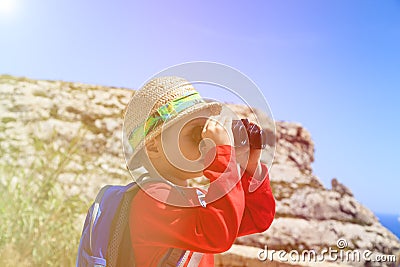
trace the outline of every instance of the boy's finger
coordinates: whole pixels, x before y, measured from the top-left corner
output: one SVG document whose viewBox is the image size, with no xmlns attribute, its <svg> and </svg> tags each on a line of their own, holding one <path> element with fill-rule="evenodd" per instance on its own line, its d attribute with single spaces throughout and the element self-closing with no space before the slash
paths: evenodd
<svg viewBox="0 0 400 267">
<path fill-rule="evenodd" d="M 225 128 L 223 127 L 226 127 L 226 122 L 228 118 L 229 117 L 225 116 L 220 115 L 216 117 L 216 121 L 215 122 L 217 126 Z"/>
<path fill-rule="evenodd" d="M 229 131 L 232 127 L 232 118 L 228 116 L 227 116 L 224 123 L 224 126 L 228 132 L 229 132 Z"/>
<path fill-rule="evenodd" d="M 205 134 L 208 129 L 210 122 L 210 118 L 208 118 L 203 128 L 202 134 Z"/>
<path fill-rule="evenodd" d="M 211 131 L 211 133 L 214 128 L 215 130 L 216 124 L 215 126 L 216 122 L 216 121 L 214 117 L 210 117 L 206 122 L 203 128 L 202 135 L 203 138 L 206 133 Z"/>
<path fill-rule="evenodd" d="M 214 130 L 221 126 L 221 118 L 222 120 L 221 116 L 214 116 L 216 117 L 211 117 L 209 120 L 209 122 L 208 126 L 210 130 Z"/>
<path fill-rule="evenodd" d="M 241 146 L 243 147 L 239 147 L 235 148 L 236 154 L 236 155 L 240 156 L 238 155 L 245 155 L 243 154 L 249 153 L 250 150 L 249 146 Z"/>
<path fill-rule="evenodd" d="M 218 126 L 221 125 L 224 118 L 220 115 L 217 115 L 219 116 L 215 116 L 213 119 L 213 122 L 214 126 Z"/>
<path fill-rule="evenodd" d="M 229 136 L 232 141 L 233 141 L 234 137 L 233 138 L 232 125 L 232 117 L 228 116 L 226 116 L 224 121 L 223 123 L 223 127 L 225 131 Z"/>
</svg>

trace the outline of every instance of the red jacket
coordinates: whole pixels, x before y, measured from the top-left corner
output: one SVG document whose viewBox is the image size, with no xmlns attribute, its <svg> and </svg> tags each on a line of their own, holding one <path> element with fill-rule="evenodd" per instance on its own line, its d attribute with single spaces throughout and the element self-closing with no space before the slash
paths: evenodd
<svg viewBox="0 0 400 267">
<path fill-rule="evenodd" d="M 179 198 L 181 193 L 166 183 L 149 183 L 146 189 L 147 193 L 141 190 L 132 201 L 130 213 L 131 238 L 137 267 L 143 267 L 156 266 L 169 248 L 174 247 L 204 253 L 199 266 L 214 266 L 213 254 L 223 252 L 229 249 L 237 237 L 265 231 L 271 225 L 275 212 L 275 201 L 270 188 L 266 165 L 262 165 L 265 179 L 259 181 L 244 173 L 239 182 L 236 160 L 230 160 L 232 147 L 226 145 L 217 147 L 215 160 L 203 173 L 209 179 L 211 183 L 205 198 L 206 207 L 199 206 L 191 207 L 181 207 L 165 204 L 170 198 Z M 195 188 L 188 188 L 185 192 L 185 197 L 192 202 L 199 202 Z M 212 202 L 207 201 L 214 200 L 216 195 L 222 192 L 226 193 L 221 198 Z M 157 200 L 147 194 L 157 195 Z M 257 188 L 257 190 L 248 190 L 251 182 L 251 188 Z"/>
</svg>

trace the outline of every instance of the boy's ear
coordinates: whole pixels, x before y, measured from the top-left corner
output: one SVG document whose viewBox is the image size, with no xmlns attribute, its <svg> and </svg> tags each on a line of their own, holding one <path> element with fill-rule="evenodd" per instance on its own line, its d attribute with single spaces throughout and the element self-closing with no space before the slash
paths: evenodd
<svg viewBox="0 0 400 267">
<path fill-rule="evenodd" d="M 145 144 L 148 156 L 151 158 L 156 159 L 154 158 L 159 158 L 161 154 L 160 152 L 161 152 L 159 145 L 159 140 L 158 142 L 157 138 L 154 138 L 146 142 L 146 144 Z"/>
</svg>

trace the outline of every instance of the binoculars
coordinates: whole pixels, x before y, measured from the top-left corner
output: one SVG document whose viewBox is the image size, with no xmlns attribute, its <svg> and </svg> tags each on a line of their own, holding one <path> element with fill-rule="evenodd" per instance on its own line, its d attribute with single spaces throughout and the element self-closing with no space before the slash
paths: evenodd
<svg viewBox="0 0 400 267">
<path fill-rule="evenodd" d="M 248 121 L 248 119 L 243 119 L 239 120 L 232 120 L 232 129 L 234 140 L 234 147 L 243 147 L 249 144 L 251 148 L 260 149 L 264 149 L 267 144 L 267 133 L 257 125 Z"/>
</svg>

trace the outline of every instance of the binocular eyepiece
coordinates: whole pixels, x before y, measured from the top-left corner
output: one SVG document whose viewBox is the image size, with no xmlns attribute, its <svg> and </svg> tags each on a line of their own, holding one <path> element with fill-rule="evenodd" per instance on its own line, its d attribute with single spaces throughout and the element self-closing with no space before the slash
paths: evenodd
<svg viewBox="0 0 400 267">
<path fill-rule="evenodd" d="M 264 149 L 267 144 L 267 133 L 257 125 L 248 121 L 248 119 L 243 119 L 239 120 L 232 120 L 232 130 L 234 139 L 234 143 L 235 147 L 242 147 L 248 145 L 252 148 L 259 149 Z"/>
</svg>

